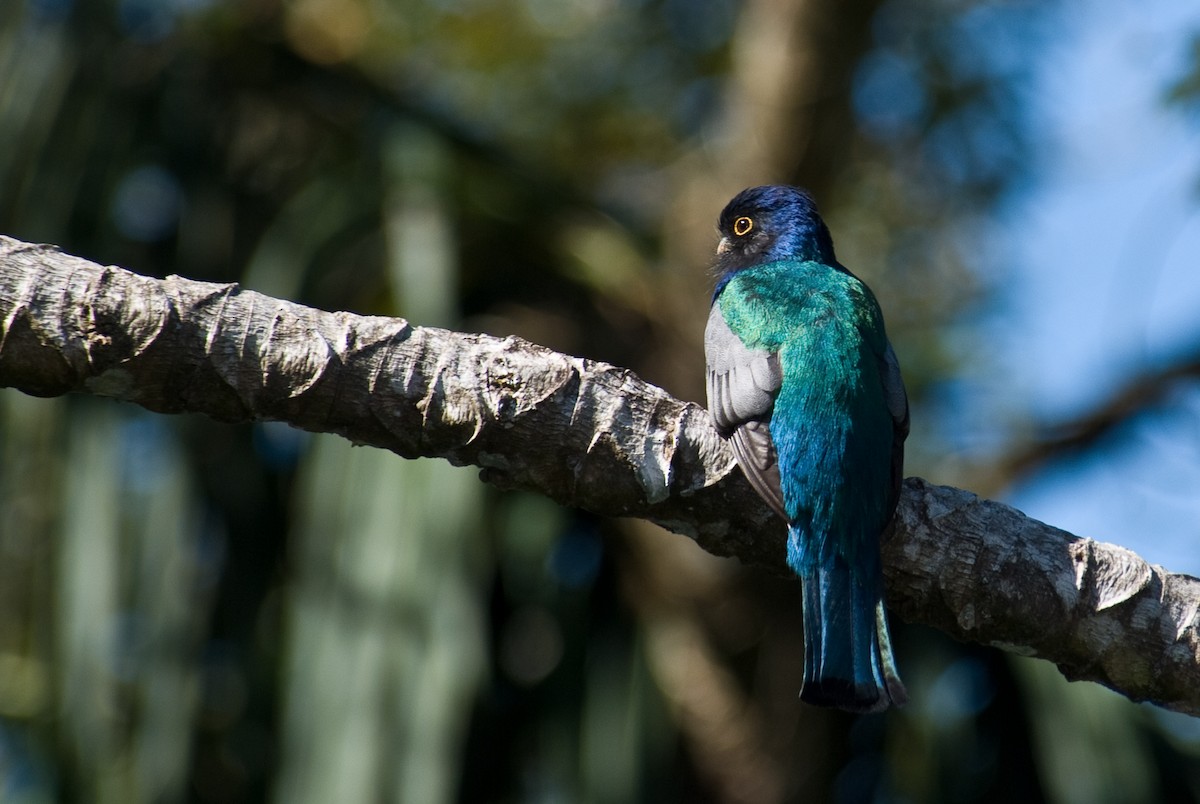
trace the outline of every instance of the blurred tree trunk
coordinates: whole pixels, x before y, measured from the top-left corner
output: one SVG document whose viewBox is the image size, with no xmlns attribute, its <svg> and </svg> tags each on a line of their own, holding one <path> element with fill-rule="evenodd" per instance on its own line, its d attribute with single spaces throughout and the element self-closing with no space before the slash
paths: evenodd
<svg viewBox="0 0 1200 804">
<path fill-rule="evenodd" d="M 302 470 L 298 534 L 293 555 L 295 572 L 288 610 L 288 650 L 284 665 L 283 761 L 274 793 L 279 802 L 377 801 L 447 802 L 456 800 L 461 744 L 485 665 L 484 617 L 476 575 L 486 566 L 486 554 L 481 555 L 480 484 L 469 472 L 440 462 L 391 460 L 383 451 L 355 449 L 344 440 L 320 436 Z"/>
<path fill-rule="evenodd" d="M 440 462 L 397 462 L 376 450 L 353 450 L 347 442 L 323 435 L 304 461 L 294 595 L 290 608 L 283 762 L 275 793 L 277 802 L 390 801 L 434 803 L 455 801 L 461 773 L 461 746 L 485 666 L 485 615 L 478 576 L 489 558 L 482 532 L 483 485 L 466 471 Z M 449 157 L 439 140 L 418 128 L 397 126 L 388 133 L 387 179 L 392 190 L 386 212 L 391 285 L 400 309 L 421 320 L 451 325 L 457 317 L 454 295 L 458 270 L 445 198 Z"/>
<path fill-rule="evenodd" d="M 85 404 L 73 416 L 60 505 L 62 520 L 56 543 L 56 600 L 57 670 L 60 744 L 71 765 L 75 794 L 96 802 L 171 801 L 184 799 L 193 725 L 199 707 L 201 682 L 194 656 L 202 637 L 209 602 L 194 570 L 199 538 L 199 518 L 194 508 L 194 484 L 175 442 L 148 420 L 110 407 Z"/>
</svg>

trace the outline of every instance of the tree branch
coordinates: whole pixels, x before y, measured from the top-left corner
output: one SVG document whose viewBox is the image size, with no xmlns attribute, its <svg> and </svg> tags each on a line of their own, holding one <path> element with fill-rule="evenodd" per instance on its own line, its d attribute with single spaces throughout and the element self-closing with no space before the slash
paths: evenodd
<svg viewBox="0 0 1200 804">
<path fill-rule="evenodd" d="M 1047 462 L 1061 456 L 1086 450 L 1111 433 L 1134 418 L 1162 406 L 1171 391 L 1185 382 L 1193 382 L 1200 378 L 1200 353 L 1193 347 L 1186 356 L 1166 367 L 1146 372 L 1131 378 L 1109 398 L 1094 409 L 1075 419 L 1045 428 L 1044 434 L 1002 460 L 1003 470 L 1006 477 L 1018 476 L 1035 470 Z"/>
<path fill-rule="evenodd" d="M 681 402 L 622 368 L 557 353 L 525 341 L 418 327 L 399 319 L 324 312 L 238 288 L 171 277 L 159 281 L 63 254 L 56 249 L 0 237 L 0 384 L 42 397 L 81 391 L 125 400 L 162 413 L 199 412 L 224 421 L 279 420 L 310 431 L 332 433 L 408 457 L 436 457 L 481 467 L 484 479 L 500 487 L 535 490 L 565 504 L 606 515 L 640 517 L 695 539 L 705 550 L 784 572 L 784 528 L 747 485 L 701 407 Z M 954 636 L 1053 661 L 1068 678 L 1097 681 L 1129 697 L 1200 715 L 1200 581 L 1152 566 L 1124 548 L 1083 539 L 1030 519 L 1007 506 L 911 477 L 905 484 L 894 531 L 883 547 L 889 605 L 903 618 L 932 625 Z"/>
</svg>

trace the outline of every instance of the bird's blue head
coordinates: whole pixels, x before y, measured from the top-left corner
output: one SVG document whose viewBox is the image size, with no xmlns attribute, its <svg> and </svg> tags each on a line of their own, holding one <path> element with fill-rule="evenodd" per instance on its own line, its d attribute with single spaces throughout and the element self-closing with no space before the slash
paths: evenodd
<svg viewBox="0 0 1200 804">
<path fill-rule="evenodd" d="M 788 186 L 761 186 L 743 190 L 730 201 L 719 217 L 718 228 L 721 238 L 717 251 L 715 270 L 718 277 L 718 293 L 733 274 L 746 268 L 785 259 L 811 260 L 836 265 L 831 235 L 819 215 L 814 201 L 806 191 Z"/>
</svg>

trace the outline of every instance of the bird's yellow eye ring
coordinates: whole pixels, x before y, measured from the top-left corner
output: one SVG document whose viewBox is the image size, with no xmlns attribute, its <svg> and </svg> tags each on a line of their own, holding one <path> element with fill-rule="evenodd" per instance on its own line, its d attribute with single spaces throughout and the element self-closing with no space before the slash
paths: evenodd
<svg viewBox="0 0 1200 804">
<path fill-rule="evenodd" d="M 752 219 L 748 217 L 743 216 L 738 218 L 734 221 L 732 230 L 735 235 L 739 236 L 743 236 L 747 234 L 752 230 L 754 225 Z"/>
</svg>

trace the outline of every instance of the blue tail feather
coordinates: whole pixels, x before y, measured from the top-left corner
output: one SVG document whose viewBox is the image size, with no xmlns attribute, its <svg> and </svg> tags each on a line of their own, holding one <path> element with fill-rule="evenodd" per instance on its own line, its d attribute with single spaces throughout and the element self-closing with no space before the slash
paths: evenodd
<svg viewBox="0 0 1200 804">
<path fill-rule="evenodd" d="M 880 579 L 869 579 L 864 584 L 840 555 L 826 555 L 802 573 L 805 656 L 803 686 L 799 698 L 809 703 L 859 712 L 874 712 L 905 703 L 907 695 L 896 670 L 883 603 Z"/>
</svg>

